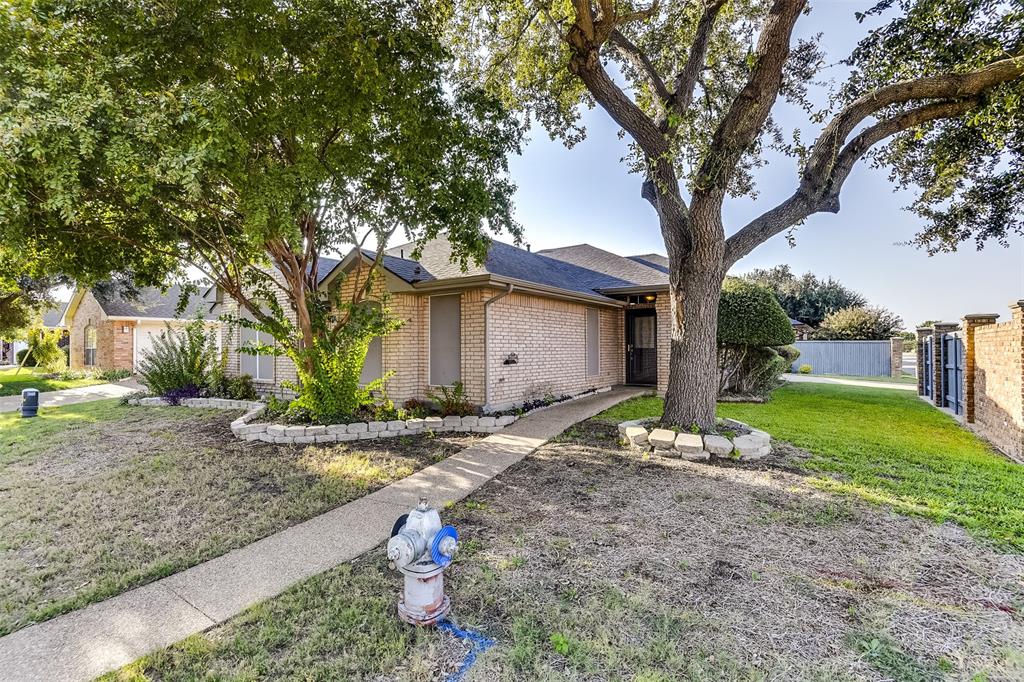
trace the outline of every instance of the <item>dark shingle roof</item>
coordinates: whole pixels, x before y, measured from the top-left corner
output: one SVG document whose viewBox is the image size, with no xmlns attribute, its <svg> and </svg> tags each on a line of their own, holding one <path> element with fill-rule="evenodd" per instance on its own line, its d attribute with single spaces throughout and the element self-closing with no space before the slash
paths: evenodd
<svg viewBox="0 0 1024 682">
<path fill-rule="evenodd" d="M 458 263 L 451 262 L 452 248 L 447 239 L 435 239 L 424 244 L 418 261 L 401 260 L 407 263 L 417 263 L 434 279 L 446 279 L 487 274 L 520 280 L 597 297 L 600 289 L 630 286 L 633 282 L 540 253 L 531 252 L 502 242 L 492 241 L 486 261 L 482 264 L 477 264 L 471 260 L 464 272 Z M 412 251 L 415 245 L 404 245 L 387 250 L 392 255 Z M 385 263 L 385 267 L 397 274 L 394 270 Z"/>
<path fill-rule="evenodd" d="M 607 275 L 626 282 L 616 286 L 657 285 L 663 285 L 668 283 L 666 272 L 650 266 L 587 244 L 580 244 L 572 246 L 546 250 L 539 252 L 554 258 Z"/>
<path fill-rule="evenodd" d="M 667 274 L 669 271 L 668 267 L 669 263 L 668 258 L 659 254 L 652 253 L 650 254 L 636 255 L 627 257 L 628 259 L 660 271 Z"/>
<path fill-rule="evenodd" d="M 318 258 L 317 283 L 318 287 L 329 276 L 341 261 L 337 259 L 321 256 Z"/>
<path fill-rule="evenodd" d="M 180 315 L 175 313 L 181 294 L 181 288 L 176 285 L 168 288 L 165 293 L 154 287 L 140 289 L 138 300 L 130 300 L 118 294 L 96 294 L 97 299 L 107 316 L 165 319 L 178 317 L 185 319 L 193 317 L 199 312 L 208 313 L 209 302 L 205 300 L 199 292 L 190 296 L 185 308 Z"/>
<path fill-rule="evenodd" d="M 67 301 L 58 303 L 54 306 L 44 311 L 42 316 L 44 328 L 54 328 L 58 327 L 64 311 L 68 303 Z"/>
<path fill-rule="evenodd" d="M 425 281 L 431 281 L 435 278 L 420 262 L 402 257 L 388 255 L 392 250 L 385 252 L 382 262 L 383 267 L 408 283 L 413 283 Z M 376 257 L 376 252 L 364 249 L 363 254 L 368 258 L 372 260 Z"/>
</svg>

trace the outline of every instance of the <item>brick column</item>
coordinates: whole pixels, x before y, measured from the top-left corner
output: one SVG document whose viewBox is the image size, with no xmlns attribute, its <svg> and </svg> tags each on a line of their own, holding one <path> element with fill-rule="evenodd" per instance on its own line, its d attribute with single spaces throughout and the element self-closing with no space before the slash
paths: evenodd
<svg viewBox="0 0 1024 682">
<path fill-rule="evenodd" d="M 956 331 L 959 327 L 958 323 L 936 323 L 934 326 L 934 332 L 931 340 L 933 355 L 933 403 L 937 406 L 942 407 L 944 403 L 943 371 L 945 362 L 943 355 L 942 340 L 944 334 Z"/>
<path fill-rule="evenodd" d="M 966 315 L 963 319 L 964 339 L 964 415 L 966 423 L 975 423 L 975 332 L 978 327 L 995 323 L 999 315 L 992 313 Z"/>
<path fill-rule="evenodd" d="M 919 396 L 924 395 L 925 378 L 924 371 L 924 352 L 925 344 L 931 342 L 930 338 L 933 332 L 932 327 L 921 327 L 916 329 L 917 342 L 916 345 L 916 363 L 917 385 L 917 392 Z"/>
<path fill-rule="evenodd" d="M 1015 328 L 1020 335 L 1020 358 L 1018 367 L 1020 367 L 1020 383 L 1019 387 L 1021 396 L 1020 409 L 1020 413 L 1016 416 L 1018 429 L 1019 429 L 1018 438 L 1017 455 L 1018 461 L 1024 460 L 1024 299 L 1020 299 L 1014 304 L 1010 306 L 1012 319 L 1015 324 Z"/>
<path fill-rule="evenodd" d="M 889 340 L 891 345 L 890 352 L 890 377 L 900 378 L 902 375 L 902 369 L 903 341 L 902 337 L 893 337 Z"/>
</svg>

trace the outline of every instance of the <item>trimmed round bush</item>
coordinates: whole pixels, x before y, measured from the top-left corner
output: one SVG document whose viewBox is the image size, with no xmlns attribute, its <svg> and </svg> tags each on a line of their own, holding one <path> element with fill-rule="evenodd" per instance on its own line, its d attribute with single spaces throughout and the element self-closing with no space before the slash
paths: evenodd
<svg viewBox="0 0 1024 682">
<path fill-rule="evenodd" d="M 775 350 L 790 366 L 795 363 L 802 353 L 793 345 L 777 346 Z"/>
<path fill-rule="evenodd" d="M 798 368 L 799 374 L 811 374 L 813 370 L 812 365 L 804 363 Z"/>
<path fill-rule="evenodd" d="M 738 278 L 728 278 L 724 281 L 718 312 L 718 345 L 723 346 L 747 346 L 764 347 L 785 346 L 795 342 L 795 335 L 788 317 L 769 288 Z"/>
</svg>

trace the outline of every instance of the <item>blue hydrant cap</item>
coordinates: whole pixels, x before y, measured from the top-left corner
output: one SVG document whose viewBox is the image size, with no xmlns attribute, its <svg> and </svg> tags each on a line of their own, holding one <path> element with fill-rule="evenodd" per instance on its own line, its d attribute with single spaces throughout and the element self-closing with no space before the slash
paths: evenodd
<svg viewBox="0 0 1024 682">
<path fill-rule="evenodd" d="M 430 548 L 431 556 L 431 560 L 439 566 L 444 567 L 451 563 L 452 557 L 442 554 L 440 550 L 440 544 L 444 538 L 450 537 L 457 541 L 458 534 L 455 528 L 449 525 L 444 525 L 441 530 L 436 533 Z"/>
</svg>

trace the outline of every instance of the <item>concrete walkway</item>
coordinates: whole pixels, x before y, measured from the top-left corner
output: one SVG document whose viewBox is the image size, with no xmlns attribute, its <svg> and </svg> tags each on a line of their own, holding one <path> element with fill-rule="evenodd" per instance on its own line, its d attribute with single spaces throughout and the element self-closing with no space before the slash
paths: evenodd
<svg viewBox="0 0 1024 682">
<path fill-rule="evenodd" d="M 252 605 L 276 595 L 296 583 L 374 549 L 388 537 L 395 519 L 415 506 L 422 495 L 439 507 L 446 501 L 459 501 L 568 427 L 630 397 L 649 391 L 618 387 L 608 392 L 552 407 L 526 417 L 453 456 L 371 494 L 217 558 L 107 600 L 0 638 L 0 676 L 5 682 L 88 680 L 233 617 Z"/>
<path fill-rule="evenodd" d="M 54 391 L 40 392 L 40 407 L 56 407 L 113 398 L 118 398 L 141 389 L 141 385 L 129 379 L 125 382 L 101 384 L 90 386 Z M 0 413 L 18 411 L 21 406 L 22 399 L 20 395 L 0 397 Z"/>
<path fill-rule="evenodd" d="M 870 388 L 879 388 L 901 390 L 916 392 L 917 389 L 916 384 L 908 384 L 879 381 L 871 381 L 851 379 L 846 379 L 809 375 L 793 374 L 784 374 L 782 378 L 786 381 L 794 383 L 817 383 L 865 387 Z"/>
</svg>

